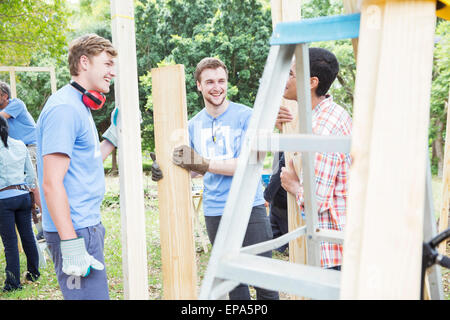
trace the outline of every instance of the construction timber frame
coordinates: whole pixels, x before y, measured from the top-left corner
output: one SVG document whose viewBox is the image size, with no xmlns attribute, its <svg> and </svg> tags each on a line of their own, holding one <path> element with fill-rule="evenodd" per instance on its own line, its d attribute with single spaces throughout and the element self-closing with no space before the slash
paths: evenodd
<svg viewBox="0 0 450 320">
<path fill-rule="evenodd" d="M 385 0 L 347 1 L 343 0 L 346 13 L 361 12 L 360 38 L 352 40 L 358 65 L 355 94 L 353 137 L 351 151 L 354 161 L 350 183 L 349 204 L 344 246 L 344 262 L 341 280 L 340 299 L 418 299 L 421 255 L 424 222 L 423 213 L 426 201 L 425 195 L 427 135 L 432 56 L 436 2 L 429 0 Z M 125 299 L 148 299 L 147 270 L 147 254 L 145 244 L 145 230 L 140 149 L 139 120 L 133 4 L 133 0 L 111 0 L 111 9 L 113 41 L 119 52 L 116 88 L 116 100 L 119 106 L 124 106 L 128 111 L 119 113 L 119 148 L 123 253 Z M 277 2 L 286 9 L 290 4 L 298 8 L 300 1 L 285 0 Z M 299 246 L 299 263 L 306 257 Z M 192 206 L 191 198 L 185 197 L 186 207 Z M 287 19 L 282 16 L 273 22 Z M 191 224 L 185 226 L 192 229 Z"/>
<path fill-rule="evenodd" d="M 51 88 L 52 93 L 56 92 L 57 88 L 55 72 L 55 67 L 26 67 L 4 66 L 0 66 L 0 72 L 9 72 L 10 78 L 11 98 L 17 98 L 16 79 L 16 72 L 49 72 L 50 76 L 50 80 Z"/>
</svg>

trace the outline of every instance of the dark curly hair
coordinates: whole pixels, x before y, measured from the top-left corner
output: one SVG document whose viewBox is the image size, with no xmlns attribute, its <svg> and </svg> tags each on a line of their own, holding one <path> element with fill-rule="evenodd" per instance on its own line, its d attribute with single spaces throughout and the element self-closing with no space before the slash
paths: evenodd
<svg viewBox="0 0 450 320">
<path fill-rule="evenodd" d="M 316 77 L 319 79 L 319 83 L 318 87 L 316 91 L 317 96 L 322 96 L 326 94 L 336 78 L 339 71 L 339 64 L 334 54 L 326 49 L 320 48 L 312 47 L 309 49 L 310 69 L 310 77 Z"/>
</svg>

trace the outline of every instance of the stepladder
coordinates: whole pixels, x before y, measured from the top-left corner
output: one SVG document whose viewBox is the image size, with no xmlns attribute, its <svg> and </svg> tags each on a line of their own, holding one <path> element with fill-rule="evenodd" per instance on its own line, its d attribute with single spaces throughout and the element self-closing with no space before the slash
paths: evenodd
<svg viewBox="0 0 450 320">
<path fill-rule="evenodd" d="M 278 24 L 272 36 L 271 45 L 255 102 L 252 118 L 247 132 L 220 225 L 217 234 L 206 273 L 201 288 L 199 299 L 224 299 L 227 293 L 241 283 L 315 299 L 339 299 L 340 271 L 320 268 L 320 242 L 325 241 L 343 244 L 344 232 L 318 228 L 318 214 L 315 190 L 314 157 L 316 152 L 331 152 L 350 153 L 351 138 L 347 136 L 324 136 L 314 135 L 312 131 L 312 114 L 309 80 L 309 42 L 358 38 L 360 14 L 347 15 L 309 19 Z M 301 151 L 301 164 L 303 176 L 304 208 L 306 224 L 276 239 L 246 247 L 242 247 L 254 197 L 248 190 L 256 190 L 260 180 L 265 154 L 269 151 Z M 300 134 L 284 135 L 274 134 L 273 130 L 292 60 L 295 55 L 296 62 L 298 107 Z M 296 264 L 284 261 L 262 257 L 257 254 L 271 250 L 302 236 L 306 238 L 307 264 Z M 442 297 L 439 268 L 433 268 L 429 275 L 431 296 L 438 299 Z M 431 222 L 425 231 L 426 235 L 434 235 Z M 433 221 L 432 210 L 425 208 L 424 213 Z M 426 184 L 431 188 L 431 183 Z"/>
</svg>

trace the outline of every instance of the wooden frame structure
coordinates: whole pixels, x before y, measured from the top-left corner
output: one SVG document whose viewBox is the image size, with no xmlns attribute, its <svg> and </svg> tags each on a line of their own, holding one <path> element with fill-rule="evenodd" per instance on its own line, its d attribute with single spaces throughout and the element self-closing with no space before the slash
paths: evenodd
<svg viewBox="0 0 450 320">
<path fill-rule="evenodd" d="M 51 89 L 52 93 L 55 93 L 57 89 L 56 78 L 55 73 L 55 69 L 52 65 L 52 67 L 19 67 L 11 66 L 7 67 L 3 66 L 0 66 L 0 72 L 9 72 L 10 76 L 10 81 L 11 95 L 12 99 L 17 97 L 16 86 L 16 72 L 50 72 L 50 77 Z"/>
</svg>

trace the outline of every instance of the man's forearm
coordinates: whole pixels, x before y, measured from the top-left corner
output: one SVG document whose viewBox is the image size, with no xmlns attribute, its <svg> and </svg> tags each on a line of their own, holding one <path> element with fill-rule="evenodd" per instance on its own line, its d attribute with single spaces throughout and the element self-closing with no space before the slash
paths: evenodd
<svg viewBox="0 0 450 320">
<path fill-rule="evenodd" d="M 115 147 L 111 142 L 106 139 L 104 139 L 100 144 L 100 149 L 102 156 L 102 161 L 104 161 L 111 153 L 115 148 Z"/>
<path fill-rule="evenodd" d="M 47 207 L 50 213 L 50 215 L 55 226 L 61 239 L 62 240 L 73 239 L 77 237 L 76 233 L 74 229 L 70 214 L 70 208 L 66 191 L 62 183 L 58 184 L 48 184 L 43 186 Z"/>
<path fill-rule="evenodd" d="M 211 160 L 209 164 L 208 172 L 229 176 L 233 176 L 236 170 L 237 166 L 238 159 L 236 158 L 232 158 L 234 159 L 218 160 Z"/>
<path fill-rule="evenodd" d="M 11 116 L 7 113 L 3 111 L 0 111 L 0 115 L 4 117 L 5 119 L 9 119 Z"/>
</svg>

